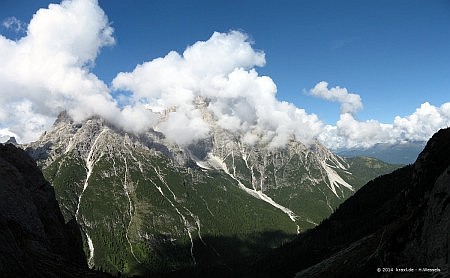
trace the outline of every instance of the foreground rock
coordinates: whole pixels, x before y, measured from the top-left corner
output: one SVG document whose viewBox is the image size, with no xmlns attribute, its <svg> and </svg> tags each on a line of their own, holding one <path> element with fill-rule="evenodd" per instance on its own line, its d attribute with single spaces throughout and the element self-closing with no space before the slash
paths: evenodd
<svg viewBox="0 0 450 278">
<path fill-rule="evenodd" d="M 254 264 L 247 276 L 271 277 L 396 277 L 400 274 L 404 277 L 448 277 L 450 210 L 450 129 L 444 129 L 435 134 L 430 140 L 414 164 L 373 180 L 340 206 L 332 216 L 317 227 L 301 235 L 295 240 Z"/>
<path fill-rule="evenodd" d="M 54 190 L 45 179 L 33 160 L 22 150 L 17 148 L 12 144 L 0 144 L 0 273 L 0 277 L 92 277 L 101 275 L 88 269 L 82 246 L 82 242 L 78 224 L 73 220 L 65 224 L 64 220 L 55 197 Z"/>
</svg>

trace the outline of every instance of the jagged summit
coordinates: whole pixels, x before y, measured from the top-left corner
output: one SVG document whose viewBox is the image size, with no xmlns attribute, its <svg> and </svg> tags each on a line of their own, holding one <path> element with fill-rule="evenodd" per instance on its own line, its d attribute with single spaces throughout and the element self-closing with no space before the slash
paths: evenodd
<svg viewBox="0 0 450 278">
<path fill-rule="evenodd" d="M 56 125 L 60 123 L 68 123 L 70 124 L 74 122 L 72 118 L 67 111 L 64 110 L 58 114 L 57 118 L 54 123 L 54 125 Z"/>
<path fill-rule="evenodd" d="M 18 145 L 18 144 L 15 137 L 11 137 L 4 143 L 7 144 Z"/>
<path fill-rule="evenodd" d="M 131 133 L 112 125 L 100 117 L 92 117 L 80 123 L 72 122 L 66 113 L 60 116 L 51 129 L 41 136 L 37 141 L 26 146 L 27 152 L 35 158 L 54 187 L 66 220 L 74 215 L 82 227 L 86 256 L 90 265 L 113 271 L 142 274 L 142 269 L 164 271 L 197 264 L 212 264 L 229 261 L 258 253 L 280 244 L 297 233 L 313 227 L 332 212 L 343 200 L 350 196 L 365 182 L 381 173 L 391 171 L 392 167 L 375 160 L 368 162 L 344 159 L 333 154 L 318 142 L 307 144 L 292 140 L 282 148 L 272 148 L 266 143 L 247 144 L 242 141 L 240 135 L 221 128 L 211 118 L 210 112 L 201 114 L 210 126 L 210 136 L 188 145 L 179 145 L 167 139 L 162 132 L 150 130 L 137 134 Z M 239 245 L 232 237 L 244 240 Z M 270 240 L 264 237 L 265 232 L 271 234 Z M 249 250 L 246 254 L 239 250 Z M 198 103 L 199 107 L 207 104 Z"/>
<path fill-rule="evenodd" d="M 37 142 L 30 144 L 29 151 L 36 159 L 43 158 L 42 153 L 46 153 L 45 164 L 50 163 L 62 153 L 66 154 L 75 148 L 85 160 L 88 155 L 89 145 L 95 141 L 100 134 L 107 133 L 111 135 L 112 144 L 120 142 L 126 138 L 135 144 L 139 144 L 146 149 L 162 153 L 170 158 L 181 166 L 192 165 L 193 163 L 202 168 L 224 170 L 224 166 L 235 167 L 224 162 L 230 158 L 242 160 L 251 171 L 259 171 L 265 167 L 269 159 L 280 168 L 283 163 L 282 158 L 279 162 L 276 158 L 291 157 L 295 155 L 299 155 L 308 172 L 311 167 L 318 168 L 324 181 L 329 184 L 329 187 L 338 198 L 344 197 L 344 191 L 339 187 L 344 187 L 353 192 L 354 188 L 337 174 L 336 169 L 346 172 L 349 165 L 345 160 L 331 152 L 317 141 L 311 142 L 306 145 L 291 139 L 284 148 L 272 148 L 266 143 L 258 143 L 254 145 L 249 145 L 242 142 L 240 137 L 219 127 L 212 118 L 212 114 L 204 109 L 204 119 L 209 123 L 211 130 L 209 138 L 200 140 L 187 146 L 179 146 L 165 138 L 163 134 L 152 130 L 136 135 L 115 126 L 98 116 L 94 116 L 81 123 L 75 123 L 67 112 L 61 112 L 50 131 L 45 133 Z M 260 188 L 264 188 L 265 176 L 260 179 L 256 176 L 252 176 L 249 181 L 255 189 L 255 184 L 259 184 Z M 199 108 L 206 108 L 207 100 L 201 99 L 196 101 Z M 309 180 L 317 183 L 319 179 L 315 178 Z M 265 185 L 270 188 L 270 183 Z M 259 176 L 265 174 L 260 172 Z"/>
</svg>

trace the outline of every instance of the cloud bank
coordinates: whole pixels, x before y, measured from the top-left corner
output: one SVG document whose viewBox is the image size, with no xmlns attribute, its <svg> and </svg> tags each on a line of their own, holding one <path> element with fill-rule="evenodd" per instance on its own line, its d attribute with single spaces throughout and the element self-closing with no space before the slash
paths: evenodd
<svg viewBox="0 0 450 278">
<path fill-rule="evenodd" d="M 265 56 L 263 52 L 254 50 L 246 35 L 236 31 L 226 33 L 215 33 L 206 41 L 197 42 L 188 48 L 181 54 L 172 51 L 164 57 L 152 60 L 139 65 L 131 72 L 118 74 L 112 83 L 114 89 L 131 91 L 133 100 L 144 102 L 154 111 L 160 111 L 170 108 L 175 109 L 168 114 L 166 122 L 156 127 L 170 139 L 179 144 L 183 145 L 208 136 L 209 124 L 203 119 L 205 112 L 194 104 L 198 98 L 207 102 L 206 112 L 214 114 L 214 120 L 221 128 L 241 134 L 247 144 L 253 144 L 259 141 L 273 147 L 284 146 L 290 138 L 309 143 L 319 134 L 322 124 L 315 115 L 311 115 L 289 103 L 276 100 L 276 86 L 270 77 L 259 76 L 255 68 L 265 65 Z"/>
<path fill-rule="evenodd" d="M 335 125 L 326 125 L 317 139 L 322 142 L 329 148 L 333 149 L 352 148 L 367 148 L 379 143 L 387 143 L 392 144 L 409 142 L 414 141 L 426 141 L 437 131 L 442 128 L 450 127 L 450 103 L 445 103 L 438 107 L 432 105 L 427 102 L 421 105 L 413 114 L 405 117 L 396 116 L 392 123 L 386 124 L 375 120 L 359 121 L 355 119 L 353 114 L 349 113 L 341 113 L 340 118 Z"/>
<path fill-rule="evenodd" d="M 93 74 L 89 72 L 89 68 L 93 65 L 101 47 L 113 44 L 112 30 L 104 13 L 98 6 L 96 1 L 63 1 L 60 5 L 50 4 L 48 9 L 41 9 L 36 12 L 28 25 L 26 36 L 17 41 L 12 41 L 0 35 L 0 104 L 0 121 L 2 125 L 7 127 L 19 137 L 21 141 L 28 141 L 36 139 L 44 129 L 48 127 L 60 111 L 65 109 L 70 110 L 73 116 L 81 120 L 85 115 L 100 111 L 105 112 L 114 108 L 114 103 L 109 94 L 107 86 Z"/>
<path fill-rule="evenodd" d="M 95 60 L 102 47 L 109 46 L 114 44 L 113 30 L 108 21 L 107 17 L 96 0 L 67 0 L 57 4 L 50 4 L 47 9 L 41 9 L 36 12 L 27 27 L 26 35 L 17 41 L 12 41 L 0 35 L 0 95 L 0 126 L 17 135 L 19 141 L 24 142 L 35 140 L 46 129 L 52 124 L 57 114 L 63 110 L 67 110 L 75 120 L 80 121 L 94 114 L 100 115 L 113 122 L 125 123 L 127 118 L 141 118 L 145 120 L 136 120 L 137 127 L 141 127 L 143 122 L 150 121 L 151 117 L 146 117 L 143 107 L 136 106 L 134 110 L 120 109 L 111 95 L 108 86 L 90 71 L 95 64 Z"/>
<path fill-rule="evenodd" d="M 257 68 L 265 65 L 265 52 L 254 49 L 246 34 L 236 31 L 225 33 L 214 32 L 208 40 L 195 42 L 182 53 L 170 52 L 165 56 L 137 65 L 133 71 L 118 73 L 110 87 L 91 72 L 102 48 L 114 45 L 113 30 L 106 15 L 95 0 L 66 0 L 58 4 L 50 4 L 48 8 L 37 11 L 27 26 L 11 19 L 7 28 L 26 27 L 26 35 L 16 42 L 0 35 L 0 121 L 0 138 L 15 135 L 20 143 L 35 140 L 45 130 L 49 128 L 60 111 L 65 110 L 77 121 L 81 121 L 93 115 L 99 115 L 131 132 L 137 133 L 153 128 L 164 133 L 168 139 L 180 145 L 186 145 L 209 136 L 213 125 L 237 134 L 244 143 L 250 145 L 261 143 L 273 148 L 282 147 L 291 139 L 307 143 L 317 138 L 330 148 L 368 146 L 382 142 L 398 142 L 410 140 L 427 140 L 437 129 L 450 125 L 450 102 L 437 107 L 425 102 L 410 116 L 394 118 L 392 123 L 381 123 L 375 120 L 361 122 L 355 119 L 355 114 L 363 108 L 361 97 L 340 87 L 328 88 L 328 82 L 321 81 L 309 91 L 312 96 L 339 103 L 341 107 L 340 120 L 334 125 L 325 125 L 316 115 L 276 98 L 277 89 L 272 78 L 258 75 Z"/>
</svg>

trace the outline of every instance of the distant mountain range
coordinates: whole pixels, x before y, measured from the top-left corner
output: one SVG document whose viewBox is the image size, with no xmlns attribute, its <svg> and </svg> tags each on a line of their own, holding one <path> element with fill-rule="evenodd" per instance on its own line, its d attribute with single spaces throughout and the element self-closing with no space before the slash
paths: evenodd
<svg viewBox="0 0 450 278">
<path fill-rule="evenodd" d="M 114 274 L 119 272 L 129 275 L 152 275 L 171 272 L 189 267 L 228 266 L 236 261 L 251 258 L 286 243 L 298 234 L 316 226 L 365 183 L 381 174 L 390 172 L 399 167 L 371 158 L 357 158 L 345 159 L 334 154 L 317 142 L 306 145 L 292 140 L 283 148 L 274 149 L 262 144 L 250 145 L 243 144 L 238 135 L 222 129 L 211 119 L 212 115 L 206 108 L 207 103 L 198 103 L 197 109 L 202 112 L 203 119 L 210 124 L 211 137 L 187 146 L 179 146 L 167 140 L 161 133 L 152 130 L 140 135 L 129 134 L 100 118 L 95 117 L 76 124 L 65 112 L 60 115 L 52 128 L 37 141 L 26 146 L 27 151 L 37 162 L 52 185 L 66 222 L 75 217 L 81 228 L 85 253 L 90 267 L 100 268 Z"/>
<path fill-rule="evenodd" d="M 369 148 L 360 148 L 340 149 L 333 151 L 338 155 L 345 157 L 361 157 L 359 156 L 371 157 L 379 159 L 388 163 L 399 164 L 410 164 L 414 162 L 418 155 L 423 149 L 426 143 L 426 142 L 417 141 L 413 142 L 410 142 L 391 144 L 386 143 L 382 144 L 377 144 Z"/>
</svg>

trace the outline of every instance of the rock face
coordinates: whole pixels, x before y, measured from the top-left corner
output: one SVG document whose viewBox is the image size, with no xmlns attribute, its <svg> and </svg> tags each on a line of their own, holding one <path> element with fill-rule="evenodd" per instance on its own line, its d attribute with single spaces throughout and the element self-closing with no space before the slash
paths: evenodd
<svg viewBox="0 0 450 278">
<path fill-rule="evenodd" d="M 388 175 L 382 176 L 370 182 L 341 205 L 331 217 L 315 228 L 301 235 L 292 242 L 278 249 L 272 254 L 254 264 L 248 276 L 269 277 L 276 276 L 291 277 L 395 277 L 400 274 L 404 277 L 449 277 L 450 201 L 450 129 L 439 130 L 430 140 L 414 164 L 398 170 Z"/>
<path fill-rule="evenodd" d="M 9 144 L 18 145 L 16 140 L 15 137 L 11 137 L 4 143 Z"/>
<path fill-rule="evenodd" d="M 83 252 L 80 232 L 77 223 L 72 220 L 66 224 L 59 208 L 53 188 L 45 179 L 33 159 L 20 149 L 11 144 L 0 144 L 0 263 L 0 277 L 77 277 L 90 275 Z"/>
<path fill-rule="evenodd" d="M 315 226 L 364 183 L 382 173 L 390 172 L 396 167 L 373 159 L 345 160 L 333 154 L 317 142 L 307 145 L 292 140 L 285 148 L 273 149 L 261 144 L 251 145 L 243 144 L 238 135 L 221 129 L 199 103 L 199 110 L 203 111 L 204 120 L 210 124 L 211 134 L 209 138 L 188 146 L 179 146 L 169 141 L 160 132 L 152 130 L 140 135 L 129 134 L 96 116 L 81 123 L 74 123 L 67 114 L 61 114 L 52 129 L 48 131 L 36 142 L 26 146 L 27 151 L 42 168 L 46 177 L 53 185 L 66 221 L 75 217 L 82 229 L 85 253 L 90 266 L 100 267 L 113 273 L 119 271 L 131 275 L 148 274 L 154 272 L 165 272 L 190 266 L 219 264 L 223 265 L 270 250 L 288 240 L 300 232 Z"/>
</svg>

